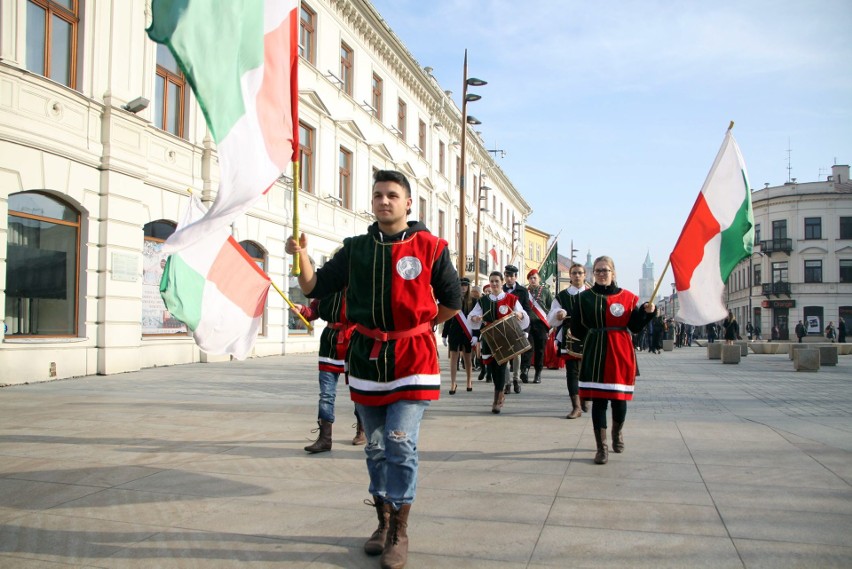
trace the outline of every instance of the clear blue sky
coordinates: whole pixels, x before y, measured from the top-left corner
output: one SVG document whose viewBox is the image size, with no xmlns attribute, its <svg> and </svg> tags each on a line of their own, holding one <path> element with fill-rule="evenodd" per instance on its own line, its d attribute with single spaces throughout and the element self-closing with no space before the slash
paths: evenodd
<svg viewBox="0 0 852 569">
<path fill-rule="evenodd" d="M 373 0 L 373 4 L 421 66 L 431 66 L 442 88 L 451 90 L 460 106 L 464 48 L 469 51 L 469 74 L 490 82 L 475 91 L 484 97 L 467 109 L 484 123 L 479 127 L 488 146 L 508 152 L 498 162 L 535 211 L 527 222 L 554 235 L 561 229 L 560 252 L 567 255 L 572 238 L 584 261 L 587 250 L 615 258 L 620 285 L 636 292 L 646 251 L 650 253 L 658 278 L 732 120 L 753 188 L 785 183 L 790 175 L 802 182 L 824 180 L 832 164 L 852 163 L 852 3 L 848 0 L 714 0 L 626 0 L 606 3 L 583 0 Z M 662 290 L 668 290 L 672 272 L 667 273 Z"/>
</svg>

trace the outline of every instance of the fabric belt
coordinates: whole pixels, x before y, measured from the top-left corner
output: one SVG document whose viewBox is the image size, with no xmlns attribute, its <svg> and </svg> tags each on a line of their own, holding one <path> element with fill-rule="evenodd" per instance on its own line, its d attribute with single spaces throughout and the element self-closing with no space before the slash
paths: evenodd
<svg viewBox="0 0 852 569">
<path fill-rule="evenodd" d="M 622 331 L 626 331 L 629 329 L 626 327 L 603 327 L 601 328 L 593 328 L 589 329 L 590 333 L 592 331 L 619 331 L 624 330 Z"/>
<path fill-rule="evenodd" d="M 350 325 L 339 322 L 334 322 L 336 323 L 332 323 L 328 324 L 328 327 L 334 330 L 342 330 L 346 329 Z"/>
<path fill-rule="evenodd" d="M 377 329 L 371 329 L 361 324 L 356 324 L 355 329 L 361 334 L 375 340 L 370 355 L 370 359 L 374 360 L 378 359 L 378 355 L 382 344 L 391 340 L 396 340 L 415 336 L 428 333 L 432 331 L 432 325 L 427 322 L 405 330 L 384 331 Z"/>
</svg>

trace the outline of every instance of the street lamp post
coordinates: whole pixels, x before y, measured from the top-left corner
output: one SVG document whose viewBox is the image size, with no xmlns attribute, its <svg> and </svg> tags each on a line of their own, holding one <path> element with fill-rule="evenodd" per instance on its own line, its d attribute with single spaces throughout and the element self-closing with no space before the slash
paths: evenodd
<svg viewBox="0 0 852 569">
<path fill-rule="evenodd" d="M 467 124 L 482 124 L 473 117 L 468 117 L 466 109 L 467 103 L 479 100 L 481 96 L 467 92 L 468 86 L 482 86 L 488 84 L 484 80 L 473 78 L 468 78 L 467 50 L 465 50 L 463 73 L 462 109 L 461 136 L 461 170 L 459 174 L 460 193 L 459 202 L 459 239 L 458 270 L 459 276 L 464 276 L 466 272 L 465 262 L 466 258 L 466 239 L 465 208 L 466 142 Z"/>
<path fill-rule="evenodd" d="M 491 188 L 487 186 L 479 186 L 477 194 L 477 209 L 476 240 L 474 249 L 475 253 L 474 267 L 475 277 L 475 285 L 479 286 L 479 277 L 480 273 L 479 266 L 480 247 L 481 237 L 481 213 L 483 210 L 481 203 L 484 197 L 487 205 L 487 195 L 482 195 L 483 192 L 490 191 Z"/>
</svg>

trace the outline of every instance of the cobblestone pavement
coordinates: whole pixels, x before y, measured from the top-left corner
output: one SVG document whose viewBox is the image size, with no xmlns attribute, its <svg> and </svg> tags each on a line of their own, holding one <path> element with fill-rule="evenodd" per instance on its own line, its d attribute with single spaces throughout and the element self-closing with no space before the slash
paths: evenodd
<svg viewBox="0 0 852 569">
<path fill-rule="evenodd" d="M 569 407 L 563 370 L 545 370 L 542 385 L 525 384 L 522 394 L 509 396 L 502 415 L 490 414 L 490 386 L 475 380 L 474 391 L 449 396 L 447 370 L 442 397 L 427 411 L 421 433 L 418 496 L 411 513 L 409 567 L 464 568 L 629 567 L 852 567 L 852 425 L 850 399 L 852 356 L 814 373 L 796 373 L 786 355 L 750 355 L 734 366 L 707 360 L 704 348 L 692 347 L 659 354 L 638 353 L 641 374 L 625 425 L 626 449 L 603 466 L 593 465 L 594 440 L 589 413 L 572 422 L 564 419 Z M 0 388 L 0 568 L 245 567 L 378 568 L 378 560 L 363 554 L 362 543 L 375 527 L 375 514 L 361 502 L 368 495 L 362 447 L 351 446 L 353 407 L 343 386 L 339 386 L 333 451 L 309 457 L 301 448 L 311 440 L 316 414 L 316 361 L 314 355 L 293 355 L 236 362 L 176 366 L 102 377 L 90 377 Z"/>
</svg>

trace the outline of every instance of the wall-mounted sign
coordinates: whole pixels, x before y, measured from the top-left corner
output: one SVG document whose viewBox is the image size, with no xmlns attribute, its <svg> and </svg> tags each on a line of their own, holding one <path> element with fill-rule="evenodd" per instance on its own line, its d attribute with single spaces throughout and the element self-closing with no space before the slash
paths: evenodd
<svg viewBox="0 0 852 569">
<path fill-rule="evenodd" d="M 764 308 L 794 308 L 796 301 L 792 299 L 780 299 L 776 300 L 763 300 L 760 305 Z"/>
</svg>

